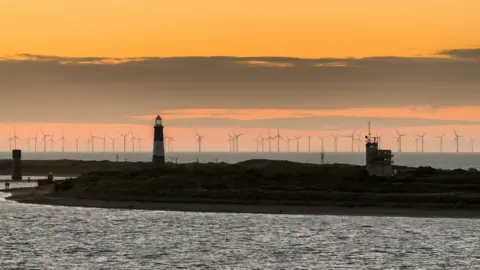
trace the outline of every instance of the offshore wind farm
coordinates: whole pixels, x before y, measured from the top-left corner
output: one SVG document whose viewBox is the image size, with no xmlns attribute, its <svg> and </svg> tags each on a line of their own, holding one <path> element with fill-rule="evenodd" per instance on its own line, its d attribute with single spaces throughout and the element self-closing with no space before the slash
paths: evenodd
<svg viewBox="0 0 480 270">
<path fill-rule="evenodd" d="M 267 128 L 259 132 L 246 129 L 228 131 L 224 136 L 225 148 L 213 147 L 211 141 L 218 141 L 222 134 L 218 134 L 214 137 L 206 135 L 201 131 L 192 130 L 192 139 L 177 139 L 177 135 L 169 133 L 167 126 L 165 140 L 166 161 L 185 163 L 197 161 L 204 162 L 219 162 L 235 163 L 251 159 L 269 159 L 313 163 L 322 163 L 321 153 L 324 153 L 326 163 L 342 163 L 358 165 L 364 164 L 364 130 L 356 128 L 344 132 L 321 130 L 307 134 L 299 134 L 292 130 L 272 129 Z M 132 130 L 126 131 L 99 133 L 88 131 L 83 137 L 63 129 L 59 135 L 41 129 L 33 135 L 20 133 L 15 128 L 4 141 L 4 151 L 0 152 L 0 159 L 9 159 L 11 149 L 22 149 L 25 160 L 52 160 L 61 159 L 84 160 L 98 160 L 144 162 L 150 160 L 152 151 L 151 135 L 142 131 L 136 132 Z M 480 155 L 475 148 L 475 137 L 459 133 L 453 127 L 450 132 L 446 131 L 440 134 L 430 134 L 426 132 L 419 134 L 406 133 L 398 129 L 389 130 L 394 136 L 376 134 L 380 139 L 382 147 L 391 148 L 395 153 L 395 164 L 406 166 L 430 166 L 443 169 L 464 168 L 480 168 L 476 163 L 472 161 L 472 156 Z M 195 146 L 191 148 L 184 148 L 189 141 L 195 141 Z"/>
</svg>

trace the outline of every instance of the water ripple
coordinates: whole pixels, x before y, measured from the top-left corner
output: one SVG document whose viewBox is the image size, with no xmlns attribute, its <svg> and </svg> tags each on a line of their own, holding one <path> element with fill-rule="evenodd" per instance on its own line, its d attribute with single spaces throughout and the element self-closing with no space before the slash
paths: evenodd
<svg viewBox="0 0 480 270">
<path fill-rule="evenodd" d="M 2 254 L 0 269 L 229 269 L 480 269 L 480 234 L 478 230 L 480 223 L 478 219 L 449 219 L 382 217 L 308 216 L 194 213 L 132 210 L 87 209 L 76 207 L 59 207 L 17 204 L 1 201 L 0 206 L 0 228 L 2 232 L 0 243 Z"/>
</svg>

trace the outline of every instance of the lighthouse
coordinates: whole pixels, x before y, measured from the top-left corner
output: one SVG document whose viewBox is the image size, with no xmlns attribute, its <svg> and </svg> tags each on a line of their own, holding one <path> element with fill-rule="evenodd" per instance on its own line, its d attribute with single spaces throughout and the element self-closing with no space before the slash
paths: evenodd
<svg viewBox="0 0 480 270">
<path fill-rule="evenodd" d="M 158 115 L 155 120 L 154 132 L 154 136 L 153 155 L 152 162 L 155 164 L 164 164 L 165 162 L 164 138 L 163 130 L 164 128 L 162 121 L 162 118 Z"/>
</svg>

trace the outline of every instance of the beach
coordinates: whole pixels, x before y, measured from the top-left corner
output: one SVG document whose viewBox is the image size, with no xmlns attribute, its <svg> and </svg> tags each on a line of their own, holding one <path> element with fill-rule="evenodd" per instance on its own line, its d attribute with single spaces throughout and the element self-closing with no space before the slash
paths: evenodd
<svg viewBox="0 0 480 270">
<path fill-rule="evenodd" d="M 6 197 L 7 200 L 30 204 L 98 208 L 129 209 L 167 211 L 206 212 L 231 213 L 283 214 L 294 215 L 330 215 L 363 216 L 384 216 L 417 217 L 460 218 L 480 218 L 480 211 L 476 209 L 447 208 L 435 207 L 373 207 L 369 206 L 363 207 L 353 207 L 329 205 L 302 205 L 294 202 L 282 204 L 270 204 L 267 202 L 238 202 L 198 200 L 195 202 L 189 202 L 185 200 L 167 198 L 164 202 L 118 201 L 88 199 L 65 197 L 51 196 L 54 188 L 53 185 L 46 185 L 39 188 L 23 188 L 10 191 L 11 196 Z"/>
</svg>

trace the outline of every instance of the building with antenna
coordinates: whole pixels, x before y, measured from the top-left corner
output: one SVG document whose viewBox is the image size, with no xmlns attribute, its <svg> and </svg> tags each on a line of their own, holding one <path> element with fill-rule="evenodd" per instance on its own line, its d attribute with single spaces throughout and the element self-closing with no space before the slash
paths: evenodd
<svg viewBox="0 0 480 270">
<path fill-rule="evenodd" d="M 393 155 L 391 150 L 379 149 L 379 136 L 371 136 L 370 127 L 370 120 L 368 123 L 368 134 L 369 135 L 365 136 L 366 142 L 366 170 L 370 176 L 375 176 L 390 177 L 394 175 L 394 171 L 392 166 L 393 162 Z"/>
</svg>

